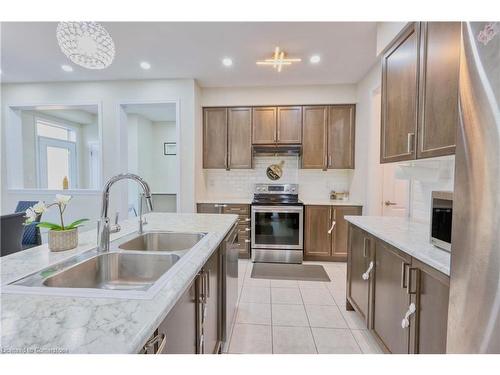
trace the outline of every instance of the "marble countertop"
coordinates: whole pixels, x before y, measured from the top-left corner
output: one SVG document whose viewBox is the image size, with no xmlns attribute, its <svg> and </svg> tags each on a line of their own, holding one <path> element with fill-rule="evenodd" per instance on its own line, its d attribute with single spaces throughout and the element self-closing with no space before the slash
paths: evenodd
<svg viewBox="0 0 500 375">
<path fill-rule="evenodd" d="M 248 205 L 252 203 L 253 197 L 241 198 L 225 198 L 222 197 L 218 198 L 210 198 L 198 199 L 196 203 L 218 204 L 216 203 L 235 204 L 248 204 Z"/>
<path fill-rule="evenodd" d="M 450 275 L 450 266 L 451 254 L 432 245 L 429 240 L 429 233 L 430 229 L 428 224 L 412 221 L 407 218 L 395 217 L 369 216 L 345 216 L 346 220 L 373 235 L 428 265 L 447 275 Z"/>
<path fill-rule="evenodd" d="M 349 200 L 341 200 L 319 199 L 311 199 L 300 197 L 298 198 L 306 205 L 325 205 L 348 206 L 362 206 L 362 204 L 358 202 Z M 215 204 L 219 203 L 234 204 L 251 204 L 253 199 L 252 197 L 242 198 L 225 198 L 221 197 L 219 198 L 210 198 L 198 199 L 196 203 L 204 203 Z"/>
<path fill-rule="evenodd" d="M 307 205 L 325 205 L 346 206 L 362 206 L 362 204 L 358 202 L 349 200 L 340 200 L 320 199 L 301 199 L 304 204 Z"/>
<path fill-rule="evenodd" d="M 17 352 L 40 353 L 137 353 L 168 313 L 237 220 L 237 215 L 185 214 L 152 213 L 147 215 L 148 223 L 144 230 L 163 230 L 193 232 L 207 232 L 207 238 L 178 270 L 169 282 L 162 287 L 151 299 L 126 299 L 98 297 L 84 297 L 1 293 L 1 353 Z M 58 253 L 50 252 L 46 244 L 1 258 L 0 263 L 2 285 L 9 282 L 94 248 L 96 243 L 96 230 L 80 233 L 79 245 L 76 249 Z M 128 235 L 137 230 L 137 220 L 128 220 L 120 223 L 122 230 L 118 233 L 112 234 L 112 240 Z"/>
</svg>

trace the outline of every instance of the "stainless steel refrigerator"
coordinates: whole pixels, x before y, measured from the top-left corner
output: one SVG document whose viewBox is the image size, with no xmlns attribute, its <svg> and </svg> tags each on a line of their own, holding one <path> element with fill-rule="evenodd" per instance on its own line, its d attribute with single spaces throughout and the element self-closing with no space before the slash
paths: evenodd
<svg viewBox="0 0 500 375">
<path fill-rule="evenodd" d="M 450 301 L 448 325 L 447 353 L 500 353 L 500 115 L 499 111 L 500 99 L 500 22 L 462 23 L 462 48 L 460 64 L 460 122 L 457 136 L 451 264 Z"/>
</svg>

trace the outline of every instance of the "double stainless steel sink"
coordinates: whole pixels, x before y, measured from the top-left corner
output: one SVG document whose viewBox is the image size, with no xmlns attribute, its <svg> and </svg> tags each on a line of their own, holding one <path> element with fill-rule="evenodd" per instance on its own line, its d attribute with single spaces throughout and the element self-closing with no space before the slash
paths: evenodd
<svg viewBox="0 0 500 375">
<path fill-rule="evenodd" d="M 73 257 L 68 260 L 11 283 L 11 285 L 64 288 L 114 290 L 126 290 L 147 291 L 181 259 L 183 255 L 202 240 L 206 233 L 151 232 L 147 232 L 132 238 L 130 235 L 118 240 L 113 243 L 110 252 L 100 253 L 95 250 Z"/>
</svg>

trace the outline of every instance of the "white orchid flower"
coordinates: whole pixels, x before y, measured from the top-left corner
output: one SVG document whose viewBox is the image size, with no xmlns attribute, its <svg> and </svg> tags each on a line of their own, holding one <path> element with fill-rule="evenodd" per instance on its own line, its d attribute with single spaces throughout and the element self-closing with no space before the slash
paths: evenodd
<svg viewBox="0 0 500 375">
<path fill-rule="evenodd" d="M 28 208 L 25 212 L 26 216 L 25 215 L 26 219 L 25 223 L 28 224 L 29 224 L 35 221 L 37 216 L 37 214 L 32 208 Z"/>
<path fill-rule="evenodd" d="M 56 194 L 56 203 L 66 205 L 68 204 L 72 197 L 73 196 L 68 195 Z"/>
<path fill-rule="evenodd" d="M 47 209 L 47 208 L 44 202 L 40 201 L 39 202 L 35 204 L 32 208 L 32 209 L 36 214 L 40 214 L 46 211 Z"/>
</svg>

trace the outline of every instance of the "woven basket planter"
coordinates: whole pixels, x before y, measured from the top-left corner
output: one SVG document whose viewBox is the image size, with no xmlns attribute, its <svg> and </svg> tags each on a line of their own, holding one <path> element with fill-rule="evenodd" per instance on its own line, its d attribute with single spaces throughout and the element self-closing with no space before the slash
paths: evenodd
<svg viewBox="0 0 500 375">
<path fill-rule="evenodd" d="M 48 233 L 48 245 L 50 250 L 54 252 L 63 251 L 73 249 L 78 246 L 78 228 L 68 230 L 60 231 L 50 230 Z"/>
</svg>

